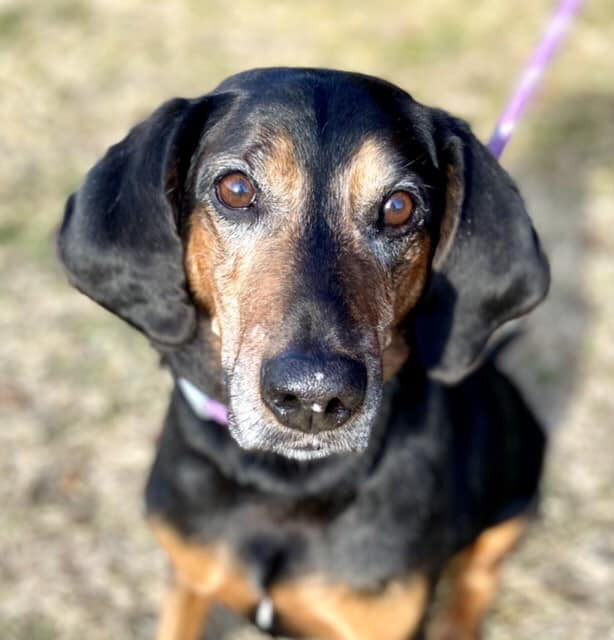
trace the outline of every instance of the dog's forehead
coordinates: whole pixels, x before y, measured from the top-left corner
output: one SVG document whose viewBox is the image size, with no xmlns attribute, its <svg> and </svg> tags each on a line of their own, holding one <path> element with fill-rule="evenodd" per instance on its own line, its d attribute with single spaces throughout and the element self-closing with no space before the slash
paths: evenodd
<svg viewBox="0 0 614 640">
<path fill-rule="evenodd" d="M 245 148 L 266 142 L 268 137 L 277 137 L 283 133 L 293 140 L 297 153 L 303 156 L 312 156 L 333 151 L 337 160 L 354 152 L 366 138 L 378 137 L 389 141 L 402 137 L 405 123 L 403 108 L 412 102 L 410 97 L 399 89 L 378 79 L 351 73 L 305 69 L 265 69 L 248 72 L 231 78 L 218 87 L 214 94 L 231 94 L 232 104 L 209 137 L 215 138 L 227 150 Z"/>
<path fill-rule="evenodd" d="M 337 175 L 350 179 L 356 176 L 384 180 L 396 169 L 408 163 L 407 147 L 411 137 L 405 118 L 398 103 L 400 91 L 390 85 L 351 74 L 330 72 L 318 73 L 305 72 L 295 73 L 280 77 L 268 71 L 255 79 L 249 74 L 219 88 L 233 95 L 232 104 L 210 130 L 204 131 L 204 145 L 209 158 L 239 158 L 246 161 L 248 167 L 274 164 L 278 170 L 288 170 L 293 164 L 305 173 L 331 177 Z"/>
<path fill-rule="evenodd" d="M 308 111 L 311 105 L 316 111 L 328 108 L 329 112 L 347 115 L 359 106 L 361 111 L 368 110 L 373 117 L 375 111 L 393 111 L 402 102 L 415 102 L 408 94 L 395 85 L 378 78 L 356 73 L 322 69 L 278 68 L 253 70 L 232 76 L 216 88 L 213 94 L 229 92 L 249 98 L 252 105 L 263 104 L 278 104 L 297 108 L 302 111 Z"/>
</svg>

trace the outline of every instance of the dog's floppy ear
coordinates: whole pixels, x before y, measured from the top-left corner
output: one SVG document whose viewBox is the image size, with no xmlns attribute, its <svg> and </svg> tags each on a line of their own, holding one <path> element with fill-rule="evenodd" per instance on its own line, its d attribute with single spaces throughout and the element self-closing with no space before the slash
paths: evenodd
<svg viewBox="0 0 614 640">
<path fill-rule="evenodd" d="M 164 104 L 145 121 L 131 130 L 125 139 L 109 149 L 105 156 L 91 169 L 80 189 L 69 198 L 58 237 L 59 254 L 71 282 L 75 287 L 161 344 L 177 345 L 189 338 L 195 327 L 195 312 L 187 293 L 183 265 L 183 249 L 178 230 L 178 209 L 185 177 L 209 110 L 208 97 L 196 100 L 174 99 Z"/>
<path fill-rule="evenodd" d="M 455 383 L 475 367 L 491 334 L 504 322 L 527 312 L 546 295 L 549 283 L 549 268 L 519 192 L 509 176 L 490 153 L 475 137 L 466 124 L 437 110 L 434 115 L 434 133 L 437 163 L 446 176 L 446 199 L 430 284 L 416 319 L 417 347 L 424 363 L 432 377 L 446 383 Z"/>
</svg>

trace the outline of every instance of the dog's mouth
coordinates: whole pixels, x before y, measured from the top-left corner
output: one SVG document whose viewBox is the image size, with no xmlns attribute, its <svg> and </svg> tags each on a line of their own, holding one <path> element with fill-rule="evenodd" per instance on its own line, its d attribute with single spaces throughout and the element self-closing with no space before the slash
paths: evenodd
<svg viewBox="0 0 614 640">
<path fill-rule="evenodd" d="M 281 447 L 276 452 L 288 458 L 306 461 L 319 459 L 327 457 L 331 455 L 342 453 L 346 453 L 346 451 L 337 449 L 322 443 L 305 443 L 296 445 Z"/>
<path fill-rule="evenodd" d="M 339 428 L 338 432 L 332 432 L 325 435 L 297 434 L 282 425 L 263 420 L 256 425 L 252 424 L 248 427 L 240 422 L 235 415 L 231 415 L 229 423 L 230 433 L 240 446 L 246 450 L 275 453 L 291 459 L 300 460 L 313 460 L 341 454 L 359 454 L 368 447 L 371 424 L 366 422 L 356 426 Z"/>
</svg>

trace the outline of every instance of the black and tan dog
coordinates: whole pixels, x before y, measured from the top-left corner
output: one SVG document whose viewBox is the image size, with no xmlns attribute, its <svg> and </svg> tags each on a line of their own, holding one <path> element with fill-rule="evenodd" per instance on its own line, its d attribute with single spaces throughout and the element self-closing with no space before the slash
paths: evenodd
<svg viewBox="0 0 614 640">
<path fill-rule="evenodd" d="M 156 535 L 172 560 L 175 578 L 160 624 L 160 640 L 193 640 L 202 634 L 211 602 L 218 601 L 248 616 L 263 602 L 273 609 L 275 630 L 335 640 L 403 640 L 424 635 L 432 593 L 442 571 L 455 558 L 452 588 L 433 637 L 468 640 L 479 637 L 480 622 L 495 594 L 498 564 L 518 539 L 535 500 L 544 444 L 542 432 L 512 384 L 482 356 L 489 337 L 503 322 L 527 312 L 544 297 L 548 284 L 548 265 L 514 183 L 461 120 L 422 105 L 390 83 L 362 75 L 316 69 L 264 69 L 236 75 L 202 98 L 167 102 L 104 156 L 69 201 L 59 237 L 59 253 L 74 286 L 145 333 L 173 373 L 229 406 L 228 427 L 199 418 L 176 385 L 147 490 L 148 511 Z"/>
</svg>

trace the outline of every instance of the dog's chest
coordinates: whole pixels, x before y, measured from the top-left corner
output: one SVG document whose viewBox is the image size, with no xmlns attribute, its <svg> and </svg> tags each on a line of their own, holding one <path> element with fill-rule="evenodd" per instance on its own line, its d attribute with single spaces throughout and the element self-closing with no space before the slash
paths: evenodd
<svg viewBox="0 0 614 640">
<path fill-rule="evenodd" d="M 441 499 L 432 499 L 446 494 L 439 486 L 445 476 L 431 454 L 414 448 L 411 461 L 400 456 L 382 462 L 377 473 L 364 479 L 350 495 L 335 495 L 334 486 L 316 498 L 304 499 L 277 496 L 241 486 L 222 476 L 211 464 L 174 461 L 172 478 L 164 478 L 164 469 L 155 465 L 148 493 L 148 504 L 150 515 L 163 521 L 192 544 L 220 553 L 259 585 L 306 575 L 319 576 L 360 589 L 373 589 L 421 565 L 432 566 L 445 545 L 433 536 L 446 528 L 439 525 L 450 507 Z"/>
<path fill-rule="evenodd" d="M 185 505 L 190 516 L 180 524 L 187 530 L 181 535 L 175 529 L 181 519 L 177 513 L 175 526 L 166 513 L 160 521 L 153 508 L 152 522 L 157 538 L 171 559 L 176 574 L 195 591 L 216 600 L 245 615 L 255 615 L 255 620 L 265 627 L 273 618 L 285 631 L 295 631 L 307 637 L 337 637 L 338 628 L 352 631 L 356 638 L 373 638 L 369 628 L 381 629 L 382 620 L 396 622 L 388 637 L 400 640 L 409 636 L 421 618 L 428 592 L 428 571 L 433 565 L 433 553 L 440 554 L 444 545 L 432 537 L 444 529 L 436 521 L 442 517 L 441 506 L 433 508 L 433 474 L 423 467 L 422 473 L 404 471 L 402 479 L 390 468 L 388 477 L 367 480 L 356 494 L 345 500 L 321 498 L 301 501 L 278 499 L 232 485 L 215 474 L 205 473 L 199 490 L 201 509 L 193 503 Z M 178 505 L 176 494 L 172 504 Z"/>
<path fill-rule="evenodd" d="M 296 527 L 281 527 L 276 530 L 245 531 L 243 535 L 230 534 L 223 541 L 195 542 L 187 539 L 155 519 L 152 523 L 157 538 L 170 557 L 175 575 L 181 583 L 208 600 L 214 600 L 242 614 L 249 616 L 264 630 L 273 626 L 288 633 L 296 632 L 302 637 L 338 637 L 369 640 L 381 637 L 382 625 L 386 628 L 386 638 L 400 640 L 410 637 L 420 620 L 427 600 L 429 580 L 424 568 L 399 566 L 379 584 L 374 582 L 374 564 L 383 559 L 381 554 L 364 562 L 377 547 L 363 531 L 354 541 L 351 536 L 346 538 L 345 544 L 329 536 L 324 540 L 304 530 L 299 532 Z M 329 553 L 322 554 L 324 542 L 330 542 Z M 364 545 L 362 551 L 352 546 L 360 542 Z M 337 563 L 324 567 L 324 561 L 333 562 L 336 556 Z M 347 571 L 353 562 L 352 572 Z"/>
</svg>

